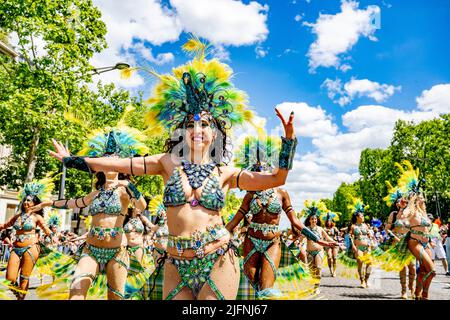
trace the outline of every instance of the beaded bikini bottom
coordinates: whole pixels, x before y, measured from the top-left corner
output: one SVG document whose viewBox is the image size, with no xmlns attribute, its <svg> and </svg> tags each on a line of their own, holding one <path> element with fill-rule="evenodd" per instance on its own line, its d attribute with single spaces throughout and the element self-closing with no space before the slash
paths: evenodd
<svg viewBox="0 0 450 320">
<path fill-rule="evenodd" d="M 210 277 L 213 268 L 217 260 L 227 252 L 230 247 L 228 245 L 224 245 L 215 251 L 201 258 L 195 258 L 191 260 L 183 259 L 177 259 L 173 257 L 169 257 L 168 260 L 171 263 L 177 268 L 179 276 L 181 277 L 181 282 L 169 294 L 166 298 L 166 300 L 172 300 L 184 287 L 188 287 L 192 292 L 195 298 L 197 297 L 204 284 L 208 283 L 211 289 L 216 295 L 219 300 L 224 300 L 224 297 Z"/>
</svg>

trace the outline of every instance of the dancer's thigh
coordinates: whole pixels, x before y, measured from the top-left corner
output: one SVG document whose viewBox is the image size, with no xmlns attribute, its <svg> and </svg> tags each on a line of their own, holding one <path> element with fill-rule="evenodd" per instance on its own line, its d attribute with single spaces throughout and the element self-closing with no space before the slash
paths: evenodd
<svg viewBox="0 0 450 320">
<path fill-rule="evenodd" d="M 271 265 L 265 256 L 266 255 L 261 255 L 262 262 L 261 265 L 261 272 L 260 279 L 261 289 L 271 288 L 273 286 L 276 276 L 276 271 L 279 265 L 281 257 L 281 245 L 279 241 L 277 241 L 268 248 L 267 253 L 271 258 L 275 265 L 275 272 Z"/>
<path fill-rule="evenodd" d="M 12 282 L 16 282 L 17 280 L 21 262 L 21 258 L 13 251 L 11 251 L 7 266 L 6 279 Z"/>
<path fill-rule="evenodd" d="M 181 278 L 176 267 L 170 262 L 166 261 L 164 265 L 164 272 L 163 295 L 163 299 L 167 299 L 166 298 L 172 290 L 176 288 L 181 281 Z M 189 288 L 185 286 L 172 300 L 194 300 L 194 296 Z"/>
<path fill-rule="evenodd" d="M 222 256 L 217 260 L 210 275 L 211 280 L 213 281 L 219 291 L 224 297 L 227 300 L 235 300 L 238 292 L 240 277 L 239 258 L 235 255 L 233 250 L 230 249 Z M 217 295 L 212 290 L 208 284 L 205 284 L 198 294 L 198 300 L 217 300 Z"/>
<path fill-rule="evenodd" d="M 93 257 L 89 256 L 83 256 L 79 261 L 76 267 L 73 278 L 74 279 L 77 279 L 71 284 L 70 293 L 69 299 L 74 300 L 81 300 L 86 298 L 87 292 L 93 280 L 89 277 L 75 278 L 80 275 L 85 274 L 97 275 L 99 269 L 97 261 Z"/>
</svg>

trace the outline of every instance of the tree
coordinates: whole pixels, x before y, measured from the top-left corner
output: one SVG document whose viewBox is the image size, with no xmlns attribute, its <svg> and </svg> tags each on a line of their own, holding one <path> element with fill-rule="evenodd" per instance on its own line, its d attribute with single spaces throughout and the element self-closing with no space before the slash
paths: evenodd
<svg viewBox="0 0 450 320">
<path fill-rule="evenodd" d="M 0 56 L 0 143 L 12 147 L 12 153 L 5 168 L 2 168 L 2 183 L 16 186 L 33 179 L 38 162 L 42 164 L 42 158 L 46 153 L 49 137 L 65 140 L 71 137 L 71 131 L 62 115 L 72 100 L 81 94 L 77 82 L 81 81 L 89 82 L 91 78 L 88 71 L 92 69 L 88 63 L 94 52 L 98 52 L 106 46 L 104 38 L 106 31 L 105 24 L 100 20 L 101 12 L 88 0 L 44 1 L 19 0 L 2 0 L 0 4 L 0 28 L 3 33 L 17 36 L 18 45 L 15 49 L 21 57 L 17 63 L 5 56 Z"/>
<path fill-rule="evenodd" d="M 342 183 L 335 192 L 333 196 L 333 204 L 332 206 L 334 211 L 342 213 L 341 214 L 339 222 L 340 226 L 345 226 L 351 219 L 352 212 L 347 208 L 352 202 L 352 198 L 358 197 L 360 187 L 358 181 L 351 184 Z"/>
</svg>

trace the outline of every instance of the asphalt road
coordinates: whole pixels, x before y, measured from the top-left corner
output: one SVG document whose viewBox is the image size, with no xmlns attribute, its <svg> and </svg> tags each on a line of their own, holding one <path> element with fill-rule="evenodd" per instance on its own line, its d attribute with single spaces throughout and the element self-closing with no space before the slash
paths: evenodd
<svg viewBox="0 0 450 320">
<path fill-rule="evenodd" d="M 331 277 L 328 269 L 323 269 L 321 285 L 321 292 L 317 299 L 342 300 L 383 300 L 400 299 L 400 293 L 401 289 L 398 274 L 392 272 L 388 273 L 384 271 L 374 268 L 369 283 L 369 288 L 360 288 L 359 280 L 340 277 Z M 450 277 L 446 276 L 441 263 L 436 262 L 437 275 L 434 279 L 430 288 L 429 298 L 432 300 L 450 300 Z M 39 283 L 39 279 L 35 278 L 31 278 L 31 289 L 26 298 L 28 300 L 38 300 L 34 289 Z M 44 278 L 44 283 L 48 282 L 50 278 Z"/>
</svg>

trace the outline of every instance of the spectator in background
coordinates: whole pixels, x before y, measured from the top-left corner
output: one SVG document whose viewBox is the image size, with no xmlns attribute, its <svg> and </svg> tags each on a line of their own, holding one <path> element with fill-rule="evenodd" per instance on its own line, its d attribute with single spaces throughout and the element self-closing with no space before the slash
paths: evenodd
<svg viewBox="0 0 450 320">
<path fill-rule="evenodd" d="M 6 229 L 1 235 L 1 243 L 4 247 L 4 253 L 2 258 L 2 262 L 4 261 L 8 261 L 10 254 L 10 253 L 12 246 L 12 242 L 13 244 L 11 237 L 11 229 Z"/>
<path fill-rule="evenodd" d="M 446 273 L 446 276 L 449 272 L 448 265 L 448 261 L 446 257 L 446 253 L 443 247 L 442 238 L 439 236 L 431 238 L 431 244 L 432 260 L 434 261 L 437 259 L 441 261 L 443 266 Z M 437 225 L 439 227 L 441 223 L 439 218 L 435 218 L 434 220 L 433 218 L 433 224 Z"/>
</svg>

